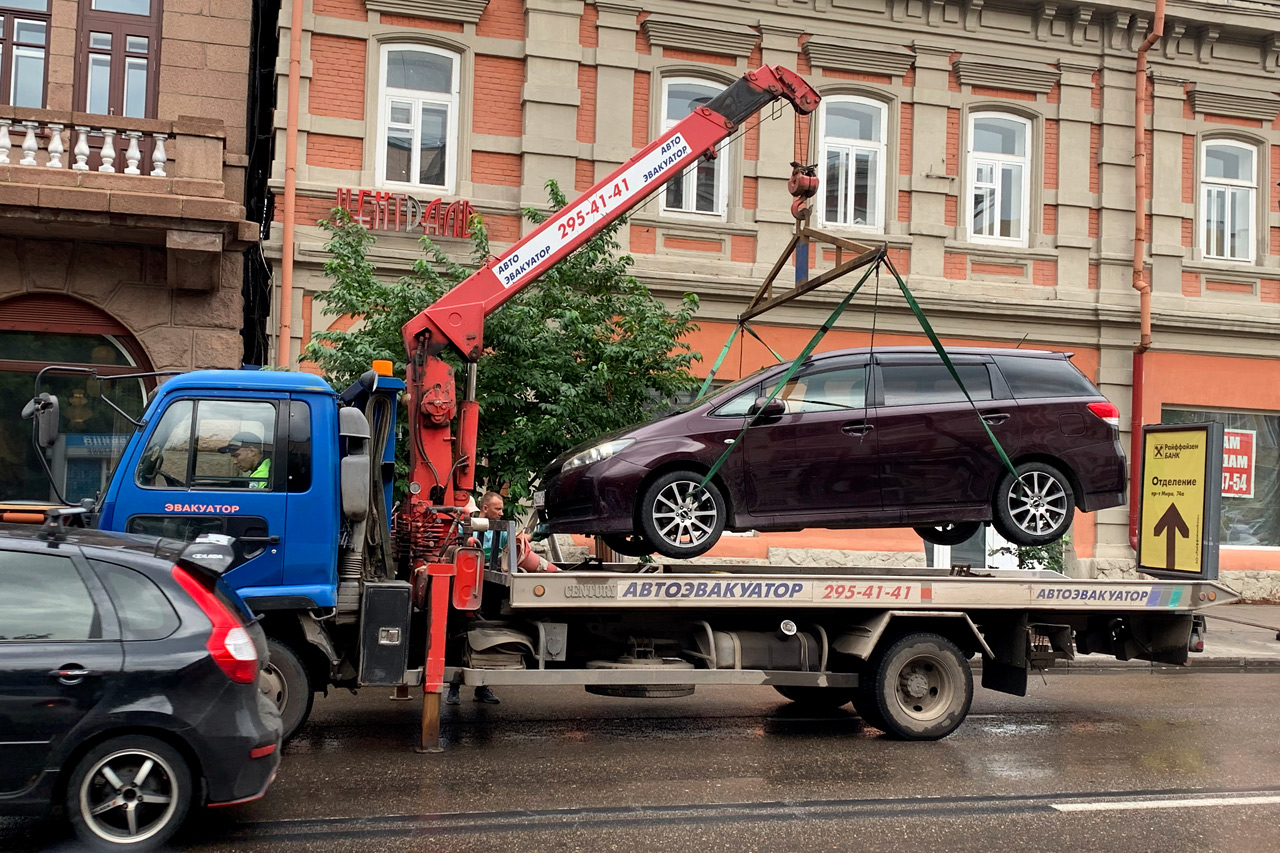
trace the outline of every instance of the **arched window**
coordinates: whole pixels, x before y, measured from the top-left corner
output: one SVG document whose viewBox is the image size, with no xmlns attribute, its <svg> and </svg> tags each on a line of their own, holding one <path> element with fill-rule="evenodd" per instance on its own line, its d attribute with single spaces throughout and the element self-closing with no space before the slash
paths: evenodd
<svg viewBox="0 0 1280 853">
<path fill-rule="evenodd" d="M 1245 143 L 1226 140 L 1211 140 L 1203 143 L 1201 173 L 1201 238 L 1202 254 L 1205 259 L 1247 262 L 1255 261 L 1255 235 L 1257 176 L 1257 147 Z"/>
<path fill-rule="evenodd" d="M 685 170 L 680 177 L 668 183 L 664 192 L 663 207 L 665 211 L 718 215 L 723 216 L 726 210 L 728 179 L 726 149 L 722 147 L 718 158 L 711 161 L 702 159 Z M 663 133 L 724 90 L 725 86 L 712 82 L 694 78 L 670 78 L 663 81 Z"/>
<path fill-rule="evenodd" d="M 825 225 L 883 230 L 885 218 L 885 149 L 886 107 L 883 103 L 863 98 L 835 96 L 823 99 L 819 119 L 819 131 L 821 143 L 820 162 L 824 164 L 821 222 Z"/>
<path fill-rule="evenodd" d="M 0 301 L 0 315 L 6 319 L 0 334 L 0 424 L 0 502 L 56 503 L 32 440 L 32 421 L 21 419 L 21 408 L 33 396 L 35 375 L 47 365 L 93 367 L 102 376 L 132 374 L 152 370 L 140 346 L 116 320 L 88 304 L 62 296 L 25 296 Z M 69 502 L 93 497 L 105 486 L 135 426 L 103 400 L 104 395 L 134 418 L 140 417 L 145 405 L 145 386 L 139 379 L 100 383 L 81 374 L 45 374 L 41 389 L 59 397 L 60 433 L 57 444 L 45 453 L 58 488 Z"/>
<path fill-rule="evenodd" d="M 458 143 L 458 104 L 460 59 L 456 54 L 437 48 L 418 45 L 392 44 L 383 46 L 381 54 L 377 171 L 379 182 L 429 187 L 448 193 L 454 192 Z"/>
<path fill-rule="evenodd" d="M 970 237 L 973 241 L 1018 245 L 1027 245 L 1030 180 L 1031 122 L 1025 118 L 1001 113 L 975 113 L 970 116 L 968 163 L 967 213 Z"/>
</svg>

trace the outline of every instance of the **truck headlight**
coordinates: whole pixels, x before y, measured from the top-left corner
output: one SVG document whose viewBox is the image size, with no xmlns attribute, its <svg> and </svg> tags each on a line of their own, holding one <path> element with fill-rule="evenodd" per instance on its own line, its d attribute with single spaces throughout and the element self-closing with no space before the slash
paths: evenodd
<svg viewBox="0 0 1280 853">
<path fill-rule="evenodd" d="M 602 461 L 615 455 L 635 442 L 635 438 L 624 438 L 603 443 L 571 457 L 563 464 L 561 471 L 565 472 Z"/>
</svg>

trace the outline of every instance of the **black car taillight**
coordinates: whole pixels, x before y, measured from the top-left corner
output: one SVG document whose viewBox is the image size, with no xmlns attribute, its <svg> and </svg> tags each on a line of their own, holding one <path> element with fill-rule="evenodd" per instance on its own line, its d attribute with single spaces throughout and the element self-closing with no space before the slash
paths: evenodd
<svg viewBox="0 0 1280 853">
<path fill-rule="evenodd" d="M 251 637 L 238 617 L 216 598 L 214 594 L 183 568 L 175 565 L 172 571 L 176 580 L 211 621 L 213 628 L 206 645 L 215 662 L 233 682 L 247 684 L 256 681 L 258 670 L 258 656 Z"/>
</svg>

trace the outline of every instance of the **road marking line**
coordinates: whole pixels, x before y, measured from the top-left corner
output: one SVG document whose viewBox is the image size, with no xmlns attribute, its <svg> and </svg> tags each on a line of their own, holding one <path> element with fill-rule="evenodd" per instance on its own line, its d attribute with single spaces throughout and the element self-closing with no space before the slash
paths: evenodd
<svg viewBox="0 0 1280 853">
<path fill-rule="evenodd" d="M 1155 809 L 1214 806 L 1235 806 L 1269 804 L 1280 804 L 1280 796 L 1239 796 L 1237 797 L 1222 797 L 1168 800 L 1155 800 L 1120 802 L 1074 803 L 1052 804 L 1053 809 L 1064 812 Z"/>
</svg>

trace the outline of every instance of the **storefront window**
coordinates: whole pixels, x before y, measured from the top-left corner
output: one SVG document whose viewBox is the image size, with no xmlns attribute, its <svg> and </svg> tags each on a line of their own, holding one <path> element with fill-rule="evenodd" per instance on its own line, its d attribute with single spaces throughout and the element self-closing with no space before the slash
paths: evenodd
<svg viewBox="0 0 1280 853">
<path fill-rule="evenodd" d="M 1162 413 L 1162 423 L 1174 424 L 1220 422 L 1226 430 L 1226 441 L 1224 473 L 1220 543 L 1225 546 L 1280 547 L 1280 416 L 1275 414 L 1177 409 L 1165 407 Z"/>
<path fill-rule="evenodd" d="M 127 347 L 117 336 L 100 334 L 64 334 L 30 331 L 0 331 L 0 456 L 0 503 L 48 503 L 56 501 L 32 440 L 32 422 L 21 418 L 21 408 L 33 396 L 35 375 L 43 367 L 52 364 L 95 368 L 103 375 L 133 373 L 139 370 Z M 106 484 L 135 427 L 103 400 L 98 381 L 81 374 L 45 374 L 41 389 L 57 396 L 60 404 L 60 435 L 56 445 L 43 452 L 59 489 L 69 502 L 94 497 Z M 127 413 L 138 418 L 144 407 L 144 387 L 138 379 L 104 383 L 105 394 Z"/>
</svg>

